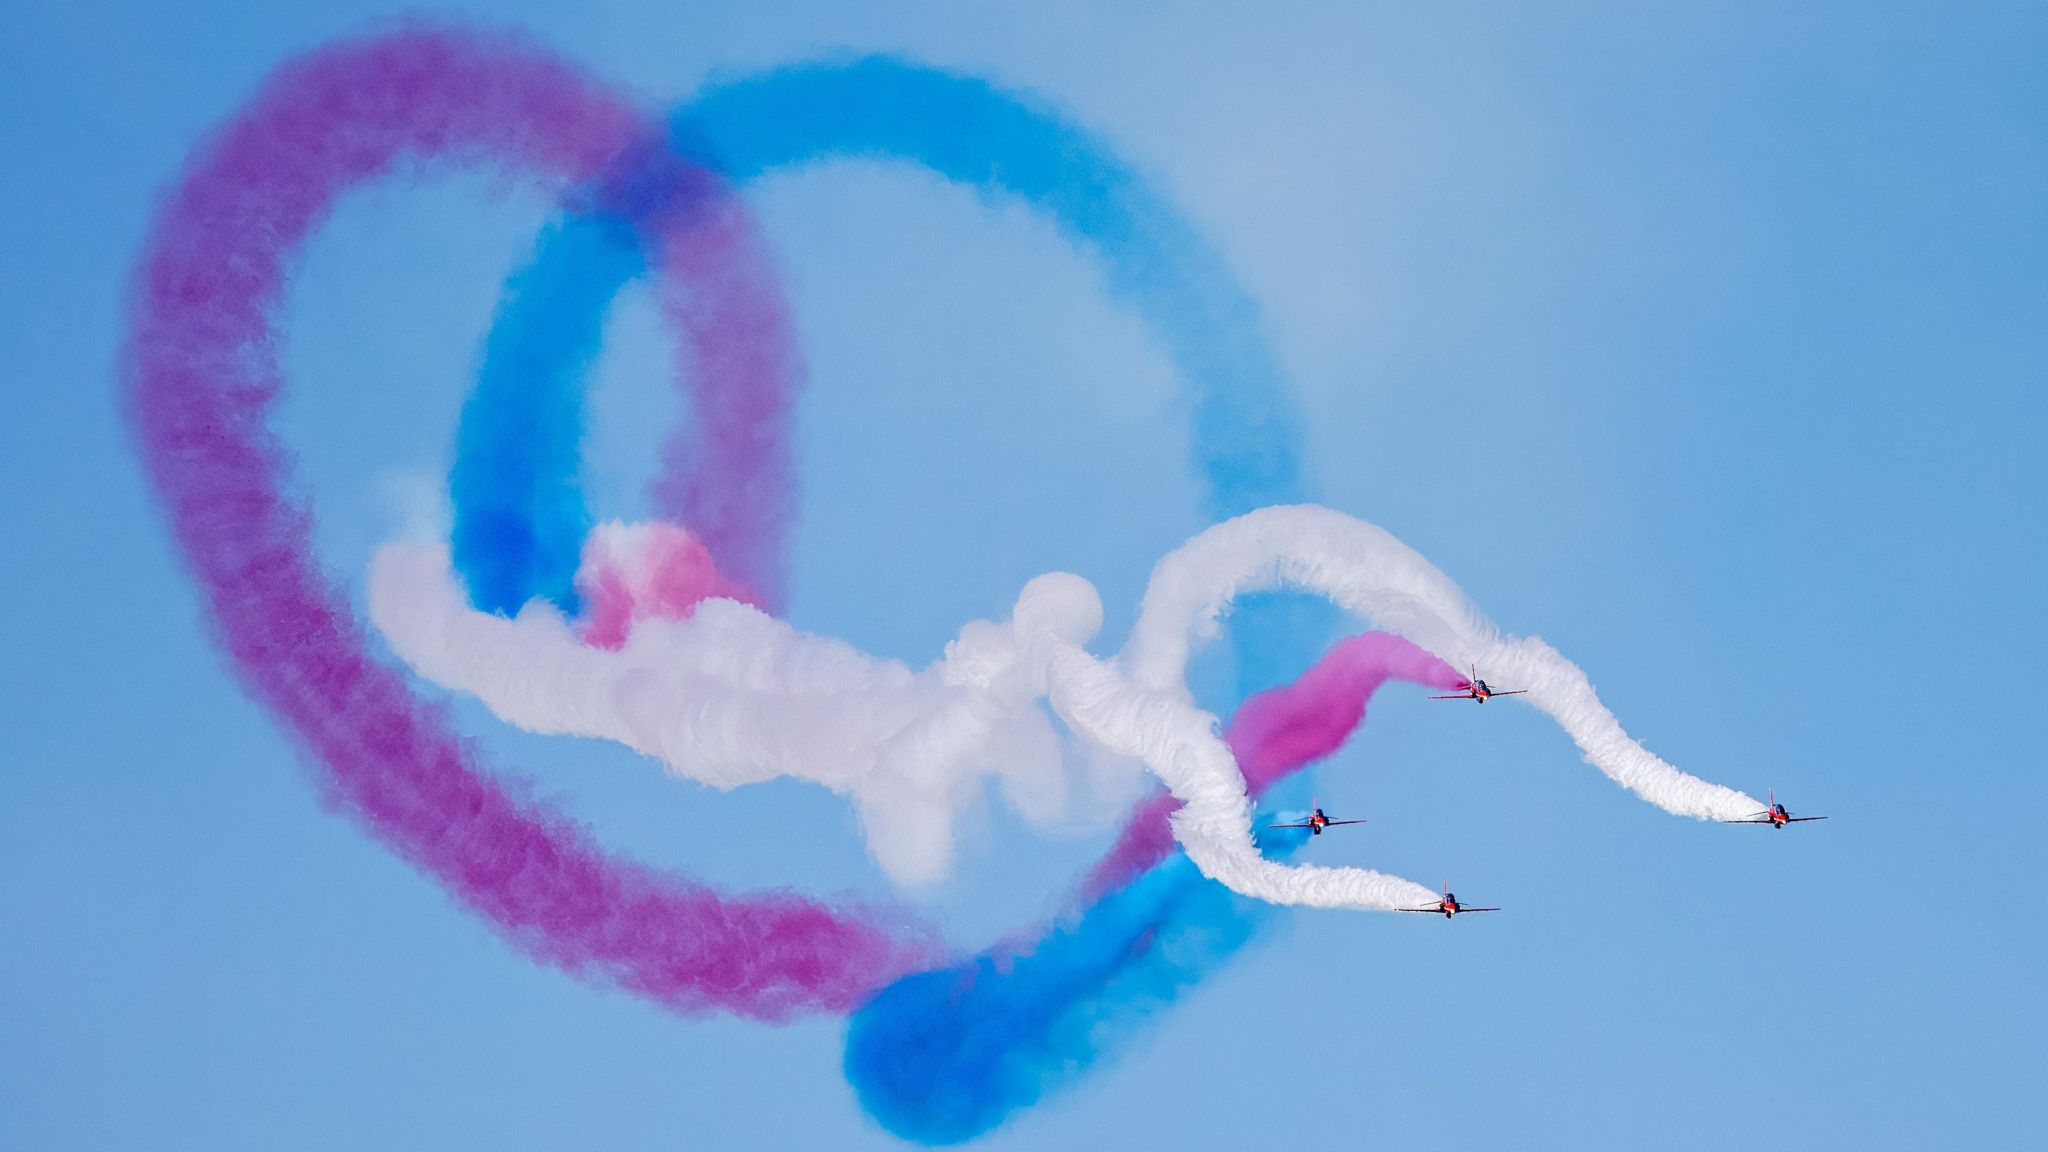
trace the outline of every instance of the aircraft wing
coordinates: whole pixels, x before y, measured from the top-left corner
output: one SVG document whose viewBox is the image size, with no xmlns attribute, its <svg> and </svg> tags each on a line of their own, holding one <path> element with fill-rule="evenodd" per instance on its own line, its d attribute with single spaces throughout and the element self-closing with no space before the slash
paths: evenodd
<svg viewBox="0 0 2048 1152">
<path fill-rule="evenodd" d="M 1459 914 L 1470 912 L 1484 912 L 1502 910 L 1501 908 L 1495 907 L 1465 907 L 1461 906 L 1459 909 Z"/>
<path fill-rule="evenodd" d="M 1355 820 L 1334 820 L 1326 822 L 1326 826 L 1361 824 L 1368 822 L 1363 819 L 1357 819 Z"/>
<path fill-rule="evenodd" d="M 1451 695 L 1439 695 L 1427 697 L 1429 699 L 1470 699 L 1474 697 L 1469 693 L 1459 693 Z"/>
<path fill-rule="evenodd" d="M 1490 695 L 1495 696 L 1503 696 L 1525 694 L 1530 690 L 1523 690 L 1501 691 L 1491 691 Z"/>
<path fill-rule="evenodd" d="M 1830 817 L 1824 816 L 1811 816 L 1807 817 L 1788 818 L 1788 822 L 1803 822 L 1828 819 Z"/>
<path fill-rule="evenodd" d="M 1310 823 L 1303 822 L 1301 823 L 1279 824 L 1268 825 L 1267 829 L 1305 829 L 1313 827 Z"/>
<path fill-rule="evenodd" d="M 1395 911 L 1434 914 L 1442 914 L 1443 910 L 1441 907 L 1427 907 L 1415 908 L 1405 907 L 1403 908 L 1394 909 Z"/>
<path fill-rule="evenodd" d="M 1774 822 L 1767 818 L 1751 818 L 1753 819 L 1733 820 L 1723 820 L 1719 822 L 1734 824 L 1768 824 Z"/>
</svg>

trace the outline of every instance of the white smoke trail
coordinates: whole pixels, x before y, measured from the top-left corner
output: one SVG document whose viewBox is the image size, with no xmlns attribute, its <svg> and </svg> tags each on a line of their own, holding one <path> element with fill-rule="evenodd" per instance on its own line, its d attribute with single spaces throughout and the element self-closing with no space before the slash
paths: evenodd
<svg viewBox="0 0 2048 1152">
<path fill-rule="evenodd" d="M 1598 698 L 1584 672 L 1538 638 L 1504 637 L 1444 573 L 1383 529 L 1323 507 L 1304 505 L 1264 508 L 1206 530 L 1160 561 L 1148 586 L 1139 621 L 1119 662 L 1138 685 L 1183 694 L 1190 640 L 1214 636 L 1231 601 L 1243 593 L 1284 588 L 1317 594 L 1459 667 L 1476 665 L 1502 685 L 1529 691 L 1524 700 L 1552 717 L 1578 745 L 1588 761 L 1622 786 L 1669 812 L 1704 819 L 1741 819 L 1764 806 L 1740 792 L 1700 780 L 1659 759 L 1630 738 Z"/>
<path fill-rule="evenodd" d="M 1629 737 L 1594 693 L 1584 673 L 1538 639 L 1504 639 L 1449 578 L 1385 530 L 1326 508 L 1306 505 L 1261 509 L 1207 530 L 1158 562 L 1148 586 L 1134 634 L 1112 668 L 1071 645 L 1060 648 L 1049 687 L 1054 708 L 1075 730 L 1115 751 L 1142 759 L 1184 804 L 1174 819 L 1176 837 L 1198 869 L 1239 892 L 1280 903 L 1367 909 L 1428 905 L 1436 894 L 1407 881 L 1363 869 L 1280 865 L 1261 856 L 1253 843 L 1248 789 L 1211 716 L 1194 708 L 1184 676 L 1192 642 L 1216 636 L 1231 602 L 1244 593 L 1284 589 L 1318 594 L 1456 665 L 1476 664 L 1529 693 L 1525 699 L 1557 720 L 1595 766 L 1630 790 L 1673 813 L 1704 818 L 1742 818 L 1762 807 L 1748 796 L 1692 777 L 1654 756 Z"/>
<path fill-rule="evenodd" d="M 1045 698 L 1071 730 L 1101 749 L 1142 760 L 1184 804 L 1174 819 L 1174 833 L 1200 871 L 1240 893 L 1276 903 L 1378 909 L 1428 905 L 1436 893 L 1411 882 L 1364 869 L 1279 865 L 1256 850 L 1248 791 L 1214 716 L 1195 707 L 1184 678 L 1191 642 L 1215 636 L 1232 599 L 1246 592 L 1287 588 L 1319 594 L 1455 664 L 1478 663 L 1559 722 L 1600 770 L 1653 803 L 1684 816 L 1740 818 L 1762 807 L 1750 798 L 1679 772 L 1632 741 L 1597 699 L 1583 673 L 1538 639 L 1504 639 L 1448 578 L 1387 532 L 1325 508 L 1296 506 L 1259 510 L 1198 534 L 1156 566 L 1131 641 L 1112 662 L 1086 651 L 1103 615 L 1095 588 L 1077 575 L 1051 574 L 1030 582 L 1007 623 L 970 622 L 937 663 L 920 672 L 805 633 L 730 600 L 705 600 L 689 621 L 642 621 L 617 652 L 584 646 L 554 608 L 536 602 L 513 621 L 469 610 L 441 548 L 390 544 L 372 562 L 370 615 L 401 657 L 432 681 L 479 696 L 499 717 L 527 730 L 610 738 L 657 758 L 681 775 L 724 788 L 789 774 L 852 795 L 876 860 L 892 880 L 916 884 L 942 876 L 949 861 L 956 813 L 979 791 L 980 772 L 997 772 L 1027 817 L 1056 814 L 1065 795 L 1058 743 L 1037 701 Z"/>
<path fill-rule="evenodd" d="M 804 633 L 735 600 L 706 599 L 688 620 L 641 619 L 616 651 L 585 645 L 555 607 L 537 599 L 512 620 L 470 609 L 443 546 L 386 544 L 372 560 L 368 589 L 370 616 L 397 654 L 418 673 L 447 688 L 477 696 L 500 718 L 527 731 L 611 739 L 662 762 L 676 774 L 724 789 L 785 776 L 811 780 L 852 797 L 877 863 L 897 883 L 916 885 L 942 878 L 951 859 L 953 819 L 980 793 L 980 772 L 999 774 L 1009 800 L 1026 818 L 1042 824 L 1065 809 L 1065 780 L 1058 739 L 1036 701 L 1044 674 L 1027 666 L 1016 628 L 976 620 L 963 628 L 941 661 L 918 673 L 895 661 L 875 659 L 840 641 Z M 1076 622 L 1033 620 L 1034 635 L 1049 639 Z"/>
</svg>

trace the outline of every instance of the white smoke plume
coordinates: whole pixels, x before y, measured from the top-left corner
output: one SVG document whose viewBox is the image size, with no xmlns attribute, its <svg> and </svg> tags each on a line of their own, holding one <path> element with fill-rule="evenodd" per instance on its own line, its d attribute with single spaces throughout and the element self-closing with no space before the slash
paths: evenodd
<svg viewBox="0 0 2048 1152">
<path fill-rule="evenodd" d="M 1284 588 L 1319 594 L 1455 664 L 1477 663 L 1557 720 L 1601 771 L 1669 812 L 1737 819 L 1762 807 L 1744 795 L 1691 777 L 1643 750 L 1599 703 L 1583 673 L 1539 640 L 1503 638 L 1445 575 L 1382 529 L 1321 507 L 1266 508 L 1206 530 L 1159 562 L 1128 645 L 1113 661 L 1086 650 L 1103 616 L 1095 588 L 1080 577 L 1054 573 L 1027 584 L 1008 623 L 970 622 L 936 663 L 919 672 L 804 632 L 731 600 L 705 599 L 689 620 L 642 620 L 617 651 L 587 646 L 553 607 L 535 602 L 512 621 L 469 609 L 442 547 L 389 544 L 372 561 L 370 615 L 403 660 L 432 681 L 477 696 L 501 718 L 526 730 L 613 739 L 661 761 L 677 774 L 722 788 L 790 775 L 851 795 L 878 864 L 897 883 L 920 884 L 942 877 L 950 861 L 954 820 L 992 772 L 1028 819 L 1058 815 L 1067 795 L 1057 739 L 1039 702 L 1043 698 L 1074 732 L 1100 749 L 1140 759 L 1184 804 L 1174 818 L 1175 835 L 1199 870 L 1238 892 L 1275 903 L 1378 910 L 1429 905 L 1437 894 L 1421 885 L 1364 869 L 1279 864 L 1260 855 L 1252 837 L 1252 803 L 1215 716 L 1196 708 L 1184 679 L 1191 644 L 1217 635 L 1232 599 L 1243 593 Z"/>
<path fill-rule="evenodd" d="M 805 633 L 733 599 L 706 599 L 684 620 L 642 619 L 615 651 L 587 645 L 556 608 L 536 599 L 513 620 L 471 609 L 441 545 L 389 544 L 373 557 L 368 588 L 370 616 L 397 654 L 419 674 L 449 689 L 474 695 L 505 721 L 530 732 L 612 739 L 661 762 L 674 773 L 722 789 L 786 776 L 810 780 L 851 797 L 878 865 L 897 883 L 917 886 L 943 877 L 951 860 L 954 818 L 980 793 L 983 772 L 998 775 L 1013 806 L 1036 824 L 1057 817 L 1065 808 L 1065 779 L 1058 739 L 1037 700 L 1044 674 L 1026 666 L 1016 629 L 979 620 L 966 625 L 940 661 L 918 673 L 898 662 L 873 658 L 840 641 Z M 1033 622 L 1055 632 L 1062 622 Z"/>
</svg>

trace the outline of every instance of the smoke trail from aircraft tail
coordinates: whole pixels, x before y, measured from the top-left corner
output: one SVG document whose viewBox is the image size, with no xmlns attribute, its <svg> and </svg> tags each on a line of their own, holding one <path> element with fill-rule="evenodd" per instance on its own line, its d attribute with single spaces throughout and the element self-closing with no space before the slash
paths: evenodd
<svg viewBox="0 0 2048 1152">
<path fill-rule="evenodd" d="M 1114 662 L 1101 660 L 1064 635 L 1050 642 L 1044 689 L 1055 712 L 1077 733 L 1104 748 L 1141 759 L 1165 782 L 1181 806 L 1171 817 L 1175 836 L 1200 871 L 1244 895 L 1288 905 L 1393 909 L 1427 903 L 1430 893 L 1407 881 L 1356 868 L 1286 867 L 1259 854 L 1252 836 L 1249 789 L 1236 757 L 1216 732 L 1214 718 L 1193 706 L 1184 677 L 1192 642 L 1217 633 L 1227 606 L 1249 591 L 1287 589 L 1311 593 L 1410 638 L 1439 657 L 1484 665 L 1528 688 L 1526 700 L 1561 724 L 1595 768 L 1667 812 L 1703 819 L 1741 819 L 1760 807 L 1752 797 L 1681 772 L 1628 737 L 1579 669 L 1538 639 L 1505 638 L 1444 574 L 1385 530 L 1325 508 L 1294 506 L 1263 509 L 1206 530 L 1160 561 L 1150 582 L 1130 643 Z"/>
<path fill-rule="evenodd" d="M 900 882 L 941 877 L 950 854 L 952 817 L 975 792 L 970 783 L 991 764 L 1024 779 L 1058 780 L 1057 747 L 1036 704 L 1042 696 L 1073 732 L 1102 749 L 1141 760 L 1181 805 L 1170 816 L 1174 836 L 1200 871 L 1241 894 L 1285 905 L 1392 910 L 1429 902 L 1429 889 L 1367 869 L 1280 864 L 1259 852 L 1253 834 L 1249 783 L 1213 716 L 1195 706 L 1184 676 L 1193 642 L 1218 633 L 1223 612 L 1246 592 L 1284 588 L 1319 595 L 1445 656 L 1483 662 L 1529 686 L 1526 699 L 1558 720 L 1600 770 L 1669 812 L 1735 820 L 1758 808 L 1751 797 L 1680 772 L 1626 737 L 1579 670 L 1540 642 L 1504 639 L 1447 577 L 1383 529 L 1323 508 L 1304 505 L 1261 509 L 1204 531 L 1158 562 L 1125 651 L 1111 662 L 1086 651 L 1102 615 L 1094 588 L 1079 577 L 1053 573 L 1030 582 L 1007 623 L 972 622 L 933 667 L 916 674 L 727 601 L 708 601 L 691 620 L 646 628 L 617 652 L 590 648 L 544 603 L 514 622 L 468 609 L 432 551 L 400 545 L 381 551 L 371 582 L 371 614 L 399 654 L 437 683 L 477 695 L 502 719 L 531 731 L 611 738 L 664 761 L 674 772 L 723 787 L 793 774 L 854 795 L 877 860 Z"/>
<path fill-rule="evenodd" d="M 1377 632 L 1351 636 L 1337 643 L 1311 669 L 1287 687 L 1253 694 L 1243 702 L 1224 734 L 1253 798 L 1302 766 L 1332 754 L 1362 724 L 1367 703 L 1381 685 L 1393 679 L 1444 689 L 1456 688 L 1465 678 L 1444 662 L 1399 637 Z M 1091 900 L 1127 883 L 1165 858 L 1174 846 L 1169 818 L 1179 805 L 1169 792 L 1149 797 L 1126 821 L 1115 844 L 1080 887 L 1082 900 Z"/>
<path fill-rule="evenodd" d="M 950 969 L 904 977 L 863 1006 L 850 1021 L 844 1069 L 866 1108 L 897 1134 L 934 1144 L 969 1140 L 1063 1086 L 1128 1041 L 1149 1017 L 1249 942 L 1271 909 L 1207 882 L 1188 857 L 1172 855 L 1162 821 L 1177 802 L 1168 796 L 1146 804 L 1078 891 L 1077 910 L 1028 943 L 1006 942 Z M 1626 738 L 1577 670 L 1539 641 L 1504 639 L 1447 578 L 1387 533 L 1323 508 L 1266 509 L 1207 531 L 1160 563 L 1147 594 L 1139 625 L 1117 663 L 1135 680 L 1169 693 L 1179 689 L 1192 642 L 1214 635 L 1232 601 L 1257 588 L 1307 589 L 1416 640 L 1370 634 L 1344 642 L 1293 687 L 1248 699 L 1226 735 L 1250 794 L 1274 783 L 1289 766 L 1331 751 L 1365 699 L 1389 675 L 1439 688 L 1457 688 L 1464 680 L 1444 659 L 1481 662 L 1505 683 L 1530 686 L 1529 700 L 1556 719 L 1603 772 L 1668 810 L 1690 815 L 1755 811 L 1755 801 L 1681 773 Z M 1202 830 L 1228 841 L 1236 829 Z"/>
<path fill-rule="evenodd" d="M 556 59 L 515 40 L 414 26 L 387 36 L 326 46 L 279 69 L 241 114 L 196 153 L 158 211 L 134 280 L 126 364 L 130 415 L 149 471 L 243 685 L 282 718 L 337 804 L 537 959 L 684 1011 L 719 1009 L 767 1019 L 852 1006 L 881 981 L 932 960 L 932 938 L 879 909 L 837 908 L 782 892 L 735 900 L 685 879 L 606 859 L 564 816 L 508 797 L 438 710 L 411 696 L 402 674 L 372 658 L 356 619 L 319 564 L 310 539 L 311 510 L 291 498 L 289 453 L 266 425 L 282 383 L 272 319 L 280 313 L 291 259 L 343 190 L 414 162 L 491 162 L 559 189 L 601 175 L 645 130 L 632 110 Z"/>
<path fill-rule="evenodd" d="M 1111 751 L 1140 760 L 1163 781 L 1180 805 L 1169 818 L 1175 839 L 1202 873 L 1239 893 L 1274 903 L 1329 908 L 1394 910 L 1427 900 L 1429 890 L 1415 883 L 1367 869 L 1283 864 L 1261 854 L 1252 833 L 1252 803 L 1245 780 L 1213 717 L 1185 699 L 1185 686 L 1177 693 L 1139 687 L 1120 675 L 1118 668 L 1072 645 L 1057 646 L 1049 672 L 1048 697 L 1055 712 L 1082 737 Z"/>
<path fill-rule="evenodd" d="M 1457 666 L 1477 666 L 1493 673 L 1501 684 L 1528 689 L 1524 699 L 1557 722 L 1580 748 L 1587 761 L 1622 786 L 1670 813 L 1704 819 L 1733 819 L 1762 807 L 1743 793 L 1693 777 L 1657 757 L 1628 735 L 1598 698 L 1585 674 L 1538 638 L 1505 637 L 1445 574 L 1385 530 L 1326 508 L 1304 505 L 1263 509 L 1203 532 L 1158 564 L 1132 638 L 1119 661 L 1138 685 L 1172 693 L 1182 685 L 1191 642 L 1216 633 L 1231 601 L 1249 591 L 1282 587 L 1316 594 Z"/>
</svg>

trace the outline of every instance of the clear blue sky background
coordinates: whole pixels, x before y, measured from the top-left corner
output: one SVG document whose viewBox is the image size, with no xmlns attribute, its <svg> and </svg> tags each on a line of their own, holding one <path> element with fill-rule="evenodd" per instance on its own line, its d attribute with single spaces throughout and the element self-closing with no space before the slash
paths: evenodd
<svg viewBox="0 0 2048 1152">
<path fill-rule="evenodd" d="M 1311 462 L 1332 505 L 1384 524 L 1430 555 L 1512 631 L 1540 633 L 1585 667 L 1628 727 L 1681 767 L 1836 819 L 1784 833 L 1674 820 L 1606 783 L 1532 710 L 1432 705 L 1397 689 L 1318 785 L 1325 804 L 1373 823 L 1315 843 L 1315 859 L 1380 866 L 1509 910 L 1473 920 L 1302 913 L 1160 1022 L 1128 1056 L 986 1140 L 986 1148 L 1272 1146 L 1308 1131 L 1340 1147 L 1922 1148 L 2027 1146 L 2044 1050 L 2041 716 L 2043 388 L 2048 372 L 2048 12 L 2035 5 L 1282 5 L 1253 17 L 1174 6 L 582 2 L 440 8 L 513 22 L 660 104 L 706 79 L 837 50 L 895 50 L 1044 94 L 1111 138 L 1201 225 L 1255 295 L 1311 421 Z M 320 803 L 284 739 L 226 675 L 131 453 L 115 385 L 124 288 L 153 201 L 191 145 L 284 57 L 403 9 L 392 5 L 8 4 L 0 11 L 0 337 L 9 410 L 0 423 L 0 592 L 11 611 L 0 641 L 0 1148 L 889 1148 L 840 1077 L 841 1025 L 680 1020 L 533 965 Z M 814 380 L 798 426 L 805 492 L 792 613 L 798 623 L 922 663 L 969 617 L 999 612 L 1032 573 L 1065 567 L 1099 583 L 1118 639 L 1152 560 L 1201 524 L 1167 363 L 1048 224 L 899 169 L 843 164 L 762 184 L 754 202 L 790 276 Z M 549 208 L 537 195 L 461 180 L 354 194 L 307 253 L 288 317 L 293 384 L 283 412 L 330 564 L 352 574 L 400 519 L 408 486 L 437 483 L 495 294 Z M 617 751 L 517 736 L 464 708 L 470 730 L 623 850 L 736 885 L 878 890 L 844 805 L 796 784 L 710 794 Z M 635 516 L 670 399 L 662 332 L 639 292 L 615 315 L 591 447 L 597 512 Z M 991 812 L 932 912 L 966 945 L 1035 917 L 1104 840 L 1099 828 L 1044 843 Z"/>
</svg>

